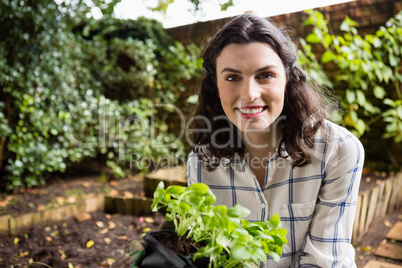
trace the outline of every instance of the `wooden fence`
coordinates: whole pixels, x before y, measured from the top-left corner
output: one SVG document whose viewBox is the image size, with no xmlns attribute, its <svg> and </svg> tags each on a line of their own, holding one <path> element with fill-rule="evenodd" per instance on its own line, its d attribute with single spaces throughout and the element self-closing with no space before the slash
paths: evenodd
<svg viewBox="0 0 402 268">
<path fill-rule="evenodd" d="M 364 192 L 360 193 L 357 202 L 357 210 L 353 228 L 352 243 L 355 245 L 360 242 L 362 238 L 372 224 L 376 221 L 384 219 L 387 214 L 401 208 L 402 206 L 402 173 L 398 173 L 396 176 L 385 180 L 371 189 Z"/>
</svg>

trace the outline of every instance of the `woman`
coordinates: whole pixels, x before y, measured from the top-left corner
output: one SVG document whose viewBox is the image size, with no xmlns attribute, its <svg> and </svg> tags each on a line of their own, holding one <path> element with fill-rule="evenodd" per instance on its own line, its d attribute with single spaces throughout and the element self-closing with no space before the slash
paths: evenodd
<svg viewBox="0 0 402 268">
<path fill-rule="evenodd" d="M 283 227 L 288 231 L 288 242 L 284 247 L 281 259 L 277 264 L 268 257 L 267 267 L 356 267 L 354 260 L 355 251 L 351 243 L 352 230 L 365 151 L 358 139 L 345 129 L 327 120 L 324 102 L 316 88 L 307 83 L 305 72 L 296 64 L 297 54 L 288 36 L 269 21 L 250 14 L 245 14 L 231 20 L 215 35 L 205 49 L 203 66 L 204 72 L 199 94 L 199 105 L 191 124 L 193 148 L 188 160 L 188 172 L 189 184 L 197 182 L 206 183 L 216 195 L 218 203 L 231 207 L 239 203 L 251 211 L 248 221 L 268 220 L 275 212 L 280 215 Z"/>
</svg>

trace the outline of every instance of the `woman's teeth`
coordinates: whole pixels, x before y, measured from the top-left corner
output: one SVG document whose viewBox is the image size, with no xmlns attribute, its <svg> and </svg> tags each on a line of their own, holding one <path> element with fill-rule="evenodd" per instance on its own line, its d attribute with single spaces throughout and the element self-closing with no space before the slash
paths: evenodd
<svg viewBox="0 0 402 268">
<path fill-rule="evenodd" d="M 261 113 L 264 109 L 264 107 L 259 107 L 261 108 L 255 108 L 251 109 L 247 108 L 239 108 L 240 112 L 244 114 L 254 114 Z"/>
</svg>

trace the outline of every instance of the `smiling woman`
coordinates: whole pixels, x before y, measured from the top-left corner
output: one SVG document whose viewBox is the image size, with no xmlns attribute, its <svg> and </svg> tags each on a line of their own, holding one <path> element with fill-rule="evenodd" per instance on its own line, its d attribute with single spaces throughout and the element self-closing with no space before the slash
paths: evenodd
<svg viewBox="0 0 402 268">
<path fill-rule="evenodd" d="M 273 122 L 278 118 L 283 109 L 284 96 L 286 81 L 286 75 L 284 67 L 279 57 L 270 46 L 264 43 L 256 42 L 248 44 L 231 44 L 224 48 L 217 60 L 217 82 L 218 92 L 224 112 L 232 123 L 243 132 L 254 129 L 264 130 L 270 127 Z"/>
<path fill-rule="evenodd" d="M 270 267 L 356 267 L 354 261 L 355 251 L 351 243 L 352 229 L 364 158 L 364 150 L 359 140 L 345 129 L 329 121 L 322 96 L 318 89 L 308 83 L 305 72 L 297 65 L 297 54 L 288 36 L 268 20 L 249 14 L 244 14 L 229 21 L 212 39 L 204 51 L 204 72 L 199 91 L 199 104 L 191 125 L 193 147 L 188 159 L 188 176 L 190 185 L 201 182 L 207 184 L 216 196 L 216 204 L 231 207 L 239 204 L 252 211 L 247 219 L 251 221 L 265 221 L 278 212 L 284 228 L 288 230 L 287 243 L 277 264 L 269 257 L 266 264 Z"/>
</svg>

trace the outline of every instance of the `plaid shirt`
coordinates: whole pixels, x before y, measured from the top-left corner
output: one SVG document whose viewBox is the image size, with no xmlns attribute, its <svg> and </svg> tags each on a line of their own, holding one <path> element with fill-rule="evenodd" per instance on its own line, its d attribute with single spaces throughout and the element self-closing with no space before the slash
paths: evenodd
<svg viewBox="0 0 402 268">
<path fill-rule="evenodd" d="M 216 170 L 209 172 L 203 168 L 194 153 L 190 153 L 188 160 L 188 171 L 189 184 L 200 182 L 207 184 L 216 196 L 216 204 L 231 207 L 238 203 L 250 209 L 251 214 L 247 219 L 251 221 L 259 221 L 268 220 L 274 213 L 278 213 L 282 222 L 282 227 L 288 230 L 287 238 L 288 242 L 284 246 L 280 261 L 276 264 L 270 256 L 265 267 L 340 267 L 351 268 L 356 267 L 354 260 L 355 251 L 351 243 L 351 239 L 359 187 L 364 159 L 364 150 L 359 140 L 345 129 L 326 120 L 326 127 L 324 132 L 318 132 L 314 138 L 314 148 L 308 150 L 312 156 L 312 163 L 306 166 L 292 168 L 292 157 L 280 157 L 276 151 L 271 159 L 266 162 L 264 187 L 260 187 L 254 174 L 242 160 L 219 166 Z M 281 148 L 285 154 L 286 150 Z"/>
</svg>

